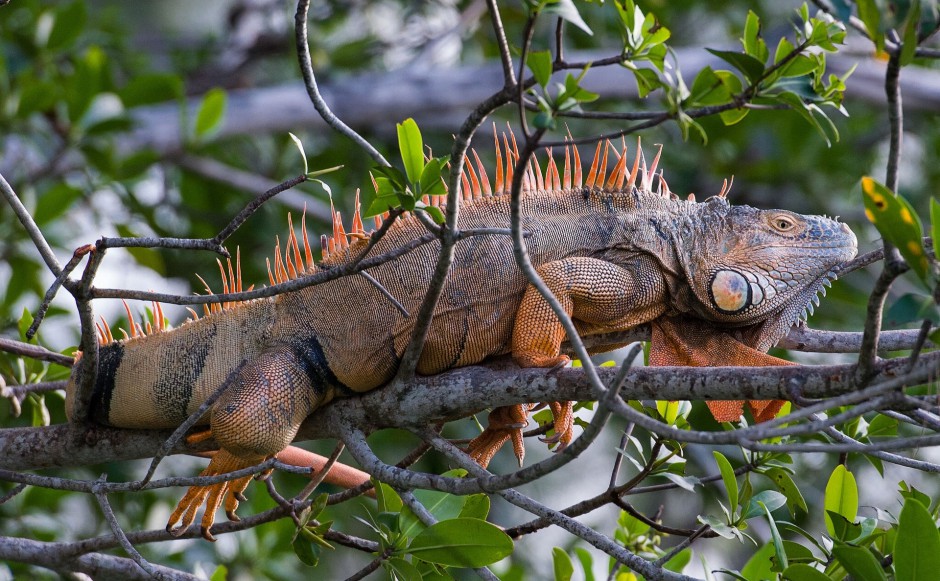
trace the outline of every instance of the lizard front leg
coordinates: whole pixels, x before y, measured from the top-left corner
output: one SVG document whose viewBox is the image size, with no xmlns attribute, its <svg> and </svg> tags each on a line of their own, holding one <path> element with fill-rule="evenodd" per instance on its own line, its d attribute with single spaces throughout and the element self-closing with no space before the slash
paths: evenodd
<svg viewBox="0 0 940 581">
<path fill-rule="evenodd" d="M 315 384 L 306 371 L 300 356 L 291 347 L 281 347 L 267 352 L 234 372 L 230 386 L 213 406 L 210 415 L 210 430 L 220 447 L 200 476 L 211 476 L 253 466 L 284 449 L 290 444 L 304 419 L 325 399 L 325 391 Z M 244 490 L 250 482 L 251 476 L 212 485 L 191 487 L 172 514 L 167 525 L 167 531 L 180 535 L 194 522 L 198 509 L 205 503 L 205 510 L 201 524 L 202 536 L 213 541 L 210 531 L 216 511 L 223 502 L 229 519 L 237 519 L 235 511 Z"/>
<path fill-rule="evenodd" d="M 592 332 L 612 332 L 628 329 L 656 318 L 665 311 L 665 287 L 657 264 L 650 258 L 639 256 L 626 266 L 588 257 L 572 257 L 544 264 L 536 270 L 567 314 L 577 321 L 590 326 Z M 565 365 L 571 359 L 560 353 L 560 346 L 565 337 L 564 329 L 548 303 L 533 285 L 526 290 L 515 320 L 512 339 L 512 357 L 520 367 L 553 367 Z M 521 465 L 524 452 L 521 446 L 521 430 L 518 419 L 524 418 L 529 408 L 522 406 L 508 406 L 512 412 L 500 412 L 498 407 L 491 417 L 507 417 L 513 420 L 502 425 L 492 425 L 470 444 L 470 454 L 482 463 L 489 460 L 498 448 L 508 440 L 513 438 L 515 451 Z M 552 439 L 564 447 L 572 438 L 572 402 L 550 402 L 555 424 L 555 435 Z"/>
<path fill-rule="evenodd" d="M 795 363 L 766 354 L 740 342 L 719 328 L 705 321 L 691 318 L 662 317 L 652 322 L 650 366 L 694 366 L 698 367 L 725 366 L 754 367 L 795 365 Z M 781 400 L 752 400 L 748 401 L 728 400 L 707 401 L 708 408 L 717 422 L 736 422 L 744 412 L 745 402 L 756 422 L 768 421 L 774 418 L 785 402 Z"/>
</svg>

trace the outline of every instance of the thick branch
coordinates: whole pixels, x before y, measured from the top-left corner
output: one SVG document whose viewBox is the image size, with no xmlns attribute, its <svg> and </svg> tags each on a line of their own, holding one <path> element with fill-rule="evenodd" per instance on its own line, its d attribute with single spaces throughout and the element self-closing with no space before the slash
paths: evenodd
<svg viewBox="0 0 940 581">
<path fill-rule="evenodd" d="M 309 417 L 297 437 L 301 440 L 336 436 L 339 423 L 358 426 L 367 432 L 390 427 L 421 427 L 470 415 L 491 407 L 535 401 L 590 400 L 594 396 L 581 369 L 564 369 L 549 373 L 540 369 L 520 369 L 503 360 L 491 367 L 476 366 L 460 368 L 436 376 L 418 377 L 411 383 L 377 389 L 360 397 L 340 399 Z M 647 399 L 704 400 L 721 399 L 789 399 L 793 388 L 798 387 L 803 398 L 826 398 L 856 391 L 855 366 L 850 365 L 753 368 L 637 368 L 628 373 L 620 394 L 626 400 Z M 75 437 L 68 424 L 41 428 L 16 428 L 0 430 L 0 468 L 22 470 L 58 466 L 86 465 L 109 461 L 152 457 L 169 435 L 169 431 L 138 431 L 91 426 Z M 908 362 L 905 357 L 877 363 L 876 381 L 903 373 Z M 917 363 L 917 369 L 936 369 L 940 361 L 940 353 L 927 353 Z M 601 380 L 608 383 L 614 378 L 618 368 L 598 368 Z M 182 445 L 173 449 L 173 454 L 187 451 Z"/>
</svg>

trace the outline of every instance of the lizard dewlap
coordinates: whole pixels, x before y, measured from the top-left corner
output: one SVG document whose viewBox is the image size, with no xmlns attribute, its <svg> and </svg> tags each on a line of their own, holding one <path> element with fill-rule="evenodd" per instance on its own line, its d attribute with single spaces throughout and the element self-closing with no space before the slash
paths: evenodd
<svg viewBox="0 0 940 581">
<path fill-rule="evenodd" d="M 599 144 L 585 176 L 577 148 L 565 149 L 563 166 L 550 156 L 544 167 L 532 162 L 524 174 L 521 211 L 531 263 L 585 336 L 653 324 L 652 363 L 660 365 L 776 365 L 787 363 L 765 354 L 812 305 L 842 263 L 856 254 L 856 239 L 847 226 L 831 218 L 730 205 L 726 187 L 702 203 L 674 196 L 657 168 L 659 154 L 648 167 L 639 151 L 631 159 L 607 143 Z M 141 329 L 133 322 L 130 337 L 115 342 L 105 327 L 92 399 L 93 419 L 122 428 L 176 427 L 221 387 L 226 388 L 203 419 L 221 448 L 203 474 L 212 475 L 254 465 L 280 451 L 292 441 L 305 417 L 333 398 L 379 388 L 392 378 L 412 335 L 415 315 L 433 274 L 439 248 L 437 241 L 415 244 L 427 231 L 418 219 L 407 215 L 396 220 L 365 258 L 394 254 L 391 260 L 356 274 L 265 299 L 216 305 L 203 317 L 173 329 Z M 568 361 L 559 348 L 566 335 L 549 306 L 516 266 L 509 237 L 496 233 L 463 238 L 455 247 L 453 265 L 439 300 L 417 371 L 430 375 L 510 352 L 522 366 L 552 367 Z M 508 191 L 518 153 L 505 135 L 493 169 L 468 159 L 462 176 L 460 230 L 510 228 Z M 348 263 L 366 251 L 369 236 L 357 211 L 348 234 L 336 212 L 333 235 L 324 239 L 324 261 L 315 265 L 306 232 L 298 239 L 291 228 L 285 253 L 278 246 L 271 268 L 271 284 Z M 167 525 L 178 532 L 189 527 L 204 503 L 203 534 L 208 538 L 219 505 L 232 516 L 248 479 L 190 489 Z M 510 438 L 520 458 L 527 405 L 496 409 L 489 428 L 470 445 L 470 454 L 483 464 Z M 551 402 L 557 441 L 564 445 L 572 436 L 571 402 Z M 709 402 L 715 416 L 723 421 L 740 417 L 742 402 Z M 750 402 L 757 420 L 771 418 L 780 405 L 766 402 Z M 230 264 L 224 290 L 240 290 L 242 283 Z M 80 372 L 75 371 L 68 388 L 71 409 Z M 424 201 L 441 206 L 442 197 Z"/>
</svg>

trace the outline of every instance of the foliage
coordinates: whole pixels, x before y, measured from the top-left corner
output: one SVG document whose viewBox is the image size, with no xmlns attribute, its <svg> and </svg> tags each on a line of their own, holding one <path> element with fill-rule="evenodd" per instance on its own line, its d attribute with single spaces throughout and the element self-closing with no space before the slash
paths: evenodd
<svg viewBox="0 0 940 581">
<path fill-rule="evenodd" d="M 698 190 L 732 173 L 751 187 L 742 201 L 847 213 L 856 231 L 894 245 L 911 272 L 887 317 L 901 323 L 939 322 L 940 203 L 926 193 L 940 171 L 930 155 L 904 161 L 919 180 L 889 188 L 872 177 L 882 165 L 872 147 L 890 124 L 879 109 L 852 102 L 851 68 L 828 71 L 848 34 L 868 36 L 876 53 L 903 67 L 929 69 L 934 53 L 919 51 L 939 25 L 936 2 L 831 1 L 816 15 L 803 6 L 753 3 L 753 10 L 704 3 L 688 10 L 661 2 L 541 0 L 501 9 L 508 37 L 530 76 L 520 80 L 529 112 L 506 107 L 508 118 L 532 124 L 540 136 L 653 133 L 652 140 L 688 142 L 664 151 L 677 191 Z M 296 55 L 289 50 L 231 72 L 219 87 L 204 81 L 214 50 L 179 49 L 174 66 L 131 48 L 134 29 L 115 8 L 91 9 L 81 0 L 64 3 L 16 0 L 0 8 L 0 127 L 5 135 L 0 169 L 51 246 L 63 257 L 100 235 L 211 238 L 249 201 L 249 195 L 219 191 L 218 177 L 199 169 L 193 158 L 223 163 L 230 179 L 248 172 L 273 184 L 295 174 L 323 185 L 303 190 L 310 206 L 343 191 L 335 203 L 348 208 L 357 187 L 364 187 L 364 216 L 401 211 L 425 213 L 440 226 L 446 213 L 428 197 L 444 196 L 457 178 L 448 171 L 449 158 L 428 155 L 430 141 L 446 151 L 454 126 L 433 136 L 413 119 L 389 119 L 366 135 L 380 149 L 399 152 L 400 164 L 378 165 L 339 136 L 324 136 L 322 128 L 232 132 L 227 125 L 238 122 L 233 79 L 246 70 L 258 81 L 295 80 Z M 940 567 L 936 483 L 905 473 L 890 501 L 878 496 L 899 458 L 876 447 L 890 440 L 916 438 L 932 416 L 852 412 L 854 401 L 821 412 L 826 429 L 782 435 L 757 439 L 774 450 L 755 450 L 752 441 L 721 447 L 664 436 L 630 425 L 620 441 L 610 489 L 585 502 L 619 507 L 617 519 L 594 525 L 598 533 L 628 552 L 669 571 L 738 579 L 930 579 Z M 213 578 L 295 578 L 310 565 L 337 577 L 349 553 L 359 569 L 373 562 L 391 579 L 462 579 L 461 569 L 491 566 L 506 579 L 546 576 L 592 579 L 602 571 L 622 580 L 641 578 L 635 567 L 609 556 L 577 534 L 539 548 L 538 564 L 513 548 L 530 533 L 496 494 L 457 495 L 435 490 L 399 490 L 375 480 L 376 498 L 340 503 L 325 493 L 296 505 L 295 520 L 280 518 L 224 538 L 218 550 L 191 541 L 185 553 L 167 543 L 136 545 L 148 560 L 185 571 L 215 572 Z M 71 355 L 78 340 L 77 320 L 68 301 L 53 302 L 39 338 L 26 336 L 52 279 L 8 204 L 0 204 L 0 279 L 0 333 Z M 69 542 L 108 533 L 94 497 L 34 485 L 17 491 L 12 480 L 0 475 L 0 545 L 17 538 Z M 313 17 L 323 32 L 312 47 L 315 66 L 328 72 L 386 67 L 390 47 L 414 49 L 400 58 L 408 71 L 433 64 L 422 47 L 387 35 L 398 28 L 357 7 L 333 2 Z M 27 387 L 68 377 L 65 366 L 0 351 L 1 428 L 40 426 L 65 422 L 61 392 Z M 682 434 L 724 434 L 732 427 L 715 425 L 696 402 L 640 402 L 630 408 Z M 131 247 L 124 259 L 156 285 L 205 265 L 205 255 Z M 108 495 L 121 524 L 161 522 L 177 492 L 172 489 Z M 833 291 L 821 321 L 855 330 L 862 325 L 871 281 L 854 279 Z M 257 254 L 282 227 L 283 208 L 275 198 L 228 242 Z M 626 73 L 618 82 L 636 87 L 637 100 L 619 104 L 590 84 L 593 71 L 612 64 Z M 462 61 L 501 55 L 482 19 L 457 42 Z M 146 119 L 162 106 L 179 110 L 172 146 L 139 131 L 158 131 Z M 89 482 L 106 469 L 110 482 L 133 481 L 142 468 L 114 463 L 68 473 Z M 685 77 L 679 41 L 703 45 L 716 59 Z M 843 437 L 872 449 L 827 454 L 822 464 L 798 454 L 814 445 L 845 443 Z M 585 479 L 562 475 L 551 486 L 564 487 L 569 505 L 596 492 Z M 555 37 L 575 48 L 606 49 L 615 56 L 580 62 L 563 58 Z M 928 150 L 940 142 L 937 124 L 919 123 L 915 113 L 906 128 Z M 384 457 L 401 456 L 410 441 L 382 433 L 369 442 Z M 412 468 L 457 479 L 472 479 L 465 470 L 446 471 L 447 459 L 431 456 Z M 271 486 L 290 499 L 306 482 L 296 475 L 277 474 Z M 705 21 L 740 39 L 740 51 L 695 29 Z M 279 507 L 257 486 L 245 511 L 256 514 Z M 0 566 L 0 577 L 44 575 L 38 567 L 13 562 Z M 407 16 L 431 28 L 433 7 L 408 6 Z M 670 495 L 649 504 L 626 502 L 645 491 Z M 246 279 L 262 280 L 261 265 L 246 264 Z M 617 483 L 623 459 L 633 472 L 627 483 Z M 840 193 L 861 182 L 862 199 Z M 679 514 L 655 506 L 696 506 Z M 468 431 L 464 425 L 447 428 L 455 439 Z M 344 166 L 325 183 L 312 178 Z M 914 386 L 909 395 L 926 395 L 930 387 Z"/>
</svg>

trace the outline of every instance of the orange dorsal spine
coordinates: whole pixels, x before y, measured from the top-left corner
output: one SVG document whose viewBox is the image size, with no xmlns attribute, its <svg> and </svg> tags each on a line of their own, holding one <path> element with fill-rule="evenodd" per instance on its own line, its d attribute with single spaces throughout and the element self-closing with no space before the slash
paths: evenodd
<svg viewBox="0 0 940 581">
<path fill-rule="evenodd" d="M 594 187 L 597 173 L 602 144 L 598 142 L 595 149 L 595 154 L 590 167 L 585 185 L 590 188 Z"/>
<path fill-rule="evenodd" d="M 631 191 L 635 188 L 675 199 L 661 171 L 657 172 L 662 152 L 662 144 L 648 167 L 638 138 L 637 151 L 629 171 L 625 139 L 618 150 L 608 139 L 596 144 L 594 155 L 585 180 L 580 152 L 569 132 L 564 151 L 564 168 L 555 160 L 552 148 L 546 149 L 547 161 L 544 166 L 535 158 L 529 160 L 524 170 L 522 184 L 523 193 L 532 194 L 535 190 L 552 192 L 584 187 L 614 191 Z M 473 203 L 485 198 L 506 194 L 511 187 L 519 154 L 518 144 L 512 132 L 503 132 L 501 140 L 494 123 L 495 180 L 491 181 L 484 164 L 475 150 L 471 149 L 464 158 L 464 167 L 460 177 L 461 197 L 464 202 Z M 274 258 L 265 260 L 269 283 L 275 285 L 303 276 L 317 269 L 306 226 L 305 210 L 301 220 L 301 235 L 295 233 L 292 216 L 288 214 L 288 234 L 282 255 L 279 237 L 275 238 Z M 351 224 L 348 232 L 344 227 L 341 214 L 330 200 L 332 236 L 323 234 L 320 238 L 323 260 L 340 260 L 349 255 L 350 249 L 362 244 L 376 231 L 364 228 L 359 190 L 357 189 Z M 169 329 L 161 304 L 153 303 L 150 321 L 144 316 L 139 323 L 125 301 L 130 332 L 118 329 L 126 341 Z M 217 260 L 221 278 L 222 292 L 226 294 L 243 292 L 240 250 L 236 250 L 234 265 L 230 257 L 225 264 Z M 243 301 L 226 301 L 203 304 L 206 315 L 238 307 Z M 114 342 L 114 336 L 105 319 L 95 323 L 100 344 Z M 421 200 L 428 205 L 442 208 L 447 196 L 440 195 L 425 196 Z M 388 211 L 374 217 L 375 229 L 379 229 L 391 215 Z M 732 179 L 723 181 L 718 197 L 726 197 L 733 183 Z M 215 294 L 206 280 L 197 275 L 207 294 Z M 611 153 L 614 157 L 611 173 L 607 176 L 607 161 Z M 191 320 L 197 320 L 199 316 L 195 309 L 187 307 Z M 695 203 L 695 195 L 688 194 L 688 202 Z M 370 175 L 374 187 L 378 189 L 375 177 Z M 401 218 L 407 218 L 410 213 L 402 213 Z"/>
</svg>

